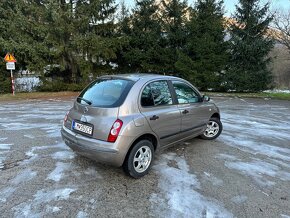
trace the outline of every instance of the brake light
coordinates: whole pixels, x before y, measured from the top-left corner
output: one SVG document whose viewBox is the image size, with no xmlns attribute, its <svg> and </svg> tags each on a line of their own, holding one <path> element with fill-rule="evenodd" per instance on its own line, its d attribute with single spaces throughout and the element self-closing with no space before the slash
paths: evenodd
<svg viewBox="0 0 290 218">
<path fill-rule="evenodd" d="M 107 141 L 110 142 L 115 142 L 117 138 L 122 127 L 123 123 L 121 120 L 117 119 L 112 126 L 112 127 L 108 136 L 108 137 Z"/>
<path fill-rule="evenodd" d="M 69 111 L 68 111 L 65 116 L 64 119 L 64 123 L 67 121 L 68 117 Z"/>
</svg>

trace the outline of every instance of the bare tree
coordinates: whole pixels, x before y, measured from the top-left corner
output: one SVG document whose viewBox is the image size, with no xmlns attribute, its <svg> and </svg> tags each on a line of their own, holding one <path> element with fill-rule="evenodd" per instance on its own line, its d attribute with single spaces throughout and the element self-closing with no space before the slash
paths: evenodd
<svg viewBox="0 0 290 218">
<path fill-rule="evenodd" d="M 274 16 L 273 22 L 274 28 L 278 31 L 275 31 L 275 38 L 282 44 L 288 48 L 288 49 L 290 53 L 290 10 L 288 10 L 288 12 L 282 10 L 282 9 L 275 11 Z"/>
</svg>

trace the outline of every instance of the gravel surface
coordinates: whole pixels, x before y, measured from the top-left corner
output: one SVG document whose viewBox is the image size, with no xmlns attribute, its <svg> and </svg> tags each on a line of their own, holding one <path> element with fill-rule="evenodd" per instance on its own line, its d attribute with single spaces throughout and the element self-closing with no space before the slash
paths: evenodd
<svg viewBox="0 0 290 218">
<path fill-rule="evenodd" d="M 126 176 L 121 169 L 100 164 L 75 154 L 63 142 L 60 135 L 60 131 L 63 117 L 72 104 L 72 100 L 52 99 L 0 103 L 0 217 L 188 217 L 290 217 L 290 102 L 264 99 L 214 98 L 221 111 L 224 130 L 221 136 L 213 141 L 206 141 L 199 139 L 194 139 L 173 147 L 156 156 L 152 169 L 148 175 L 138 180 Z"/>
</svg>

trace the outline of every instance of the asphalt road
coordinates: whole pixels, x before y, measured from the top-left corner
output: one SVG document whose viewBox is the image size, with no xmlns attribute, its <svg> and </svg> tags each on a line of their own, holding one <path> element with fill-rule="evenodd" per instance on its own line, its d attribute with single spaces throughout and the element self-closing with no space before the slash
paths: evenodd
<svg viewBox="0 0 290 218">
<path fill-rule="evenodd" d="M 194 139 L 169 149 L 163 153 L 156 155 L 153 168 L 147 176 L 138 180 L 127 177 L 121 169 L 99 164 L 75 154 L 61 141 L 60 130 L 63 117 L 72 104 L 72 101 L 59 99 L 37 100 L 4 103 L 0 101 L 0 217 L 187 217 L 290 217 L 290 102 L 259 99 L 214 98 L 221 110 L 224 130 L 221 136 L 213 141 L 206 141 L 199 139 Z"/>
</svg>

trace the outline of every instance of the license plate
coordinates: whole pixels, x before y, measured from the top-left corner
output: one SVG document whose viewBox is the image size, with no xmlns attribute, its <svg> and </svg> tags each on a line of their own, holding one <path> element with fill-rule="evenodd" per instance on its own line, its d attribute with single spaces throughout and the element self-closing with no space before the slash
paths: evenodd
<svg viewBox="0 0 290 218">
<path fill-rule="evenodd" d="M 72 126 L 73 129 L 80 132 L 90 135 L 92 135 L 93 131 L 93 127 L 82 123 L 76 122 L 78 121 L 73 121 Z"/>
</svg>

